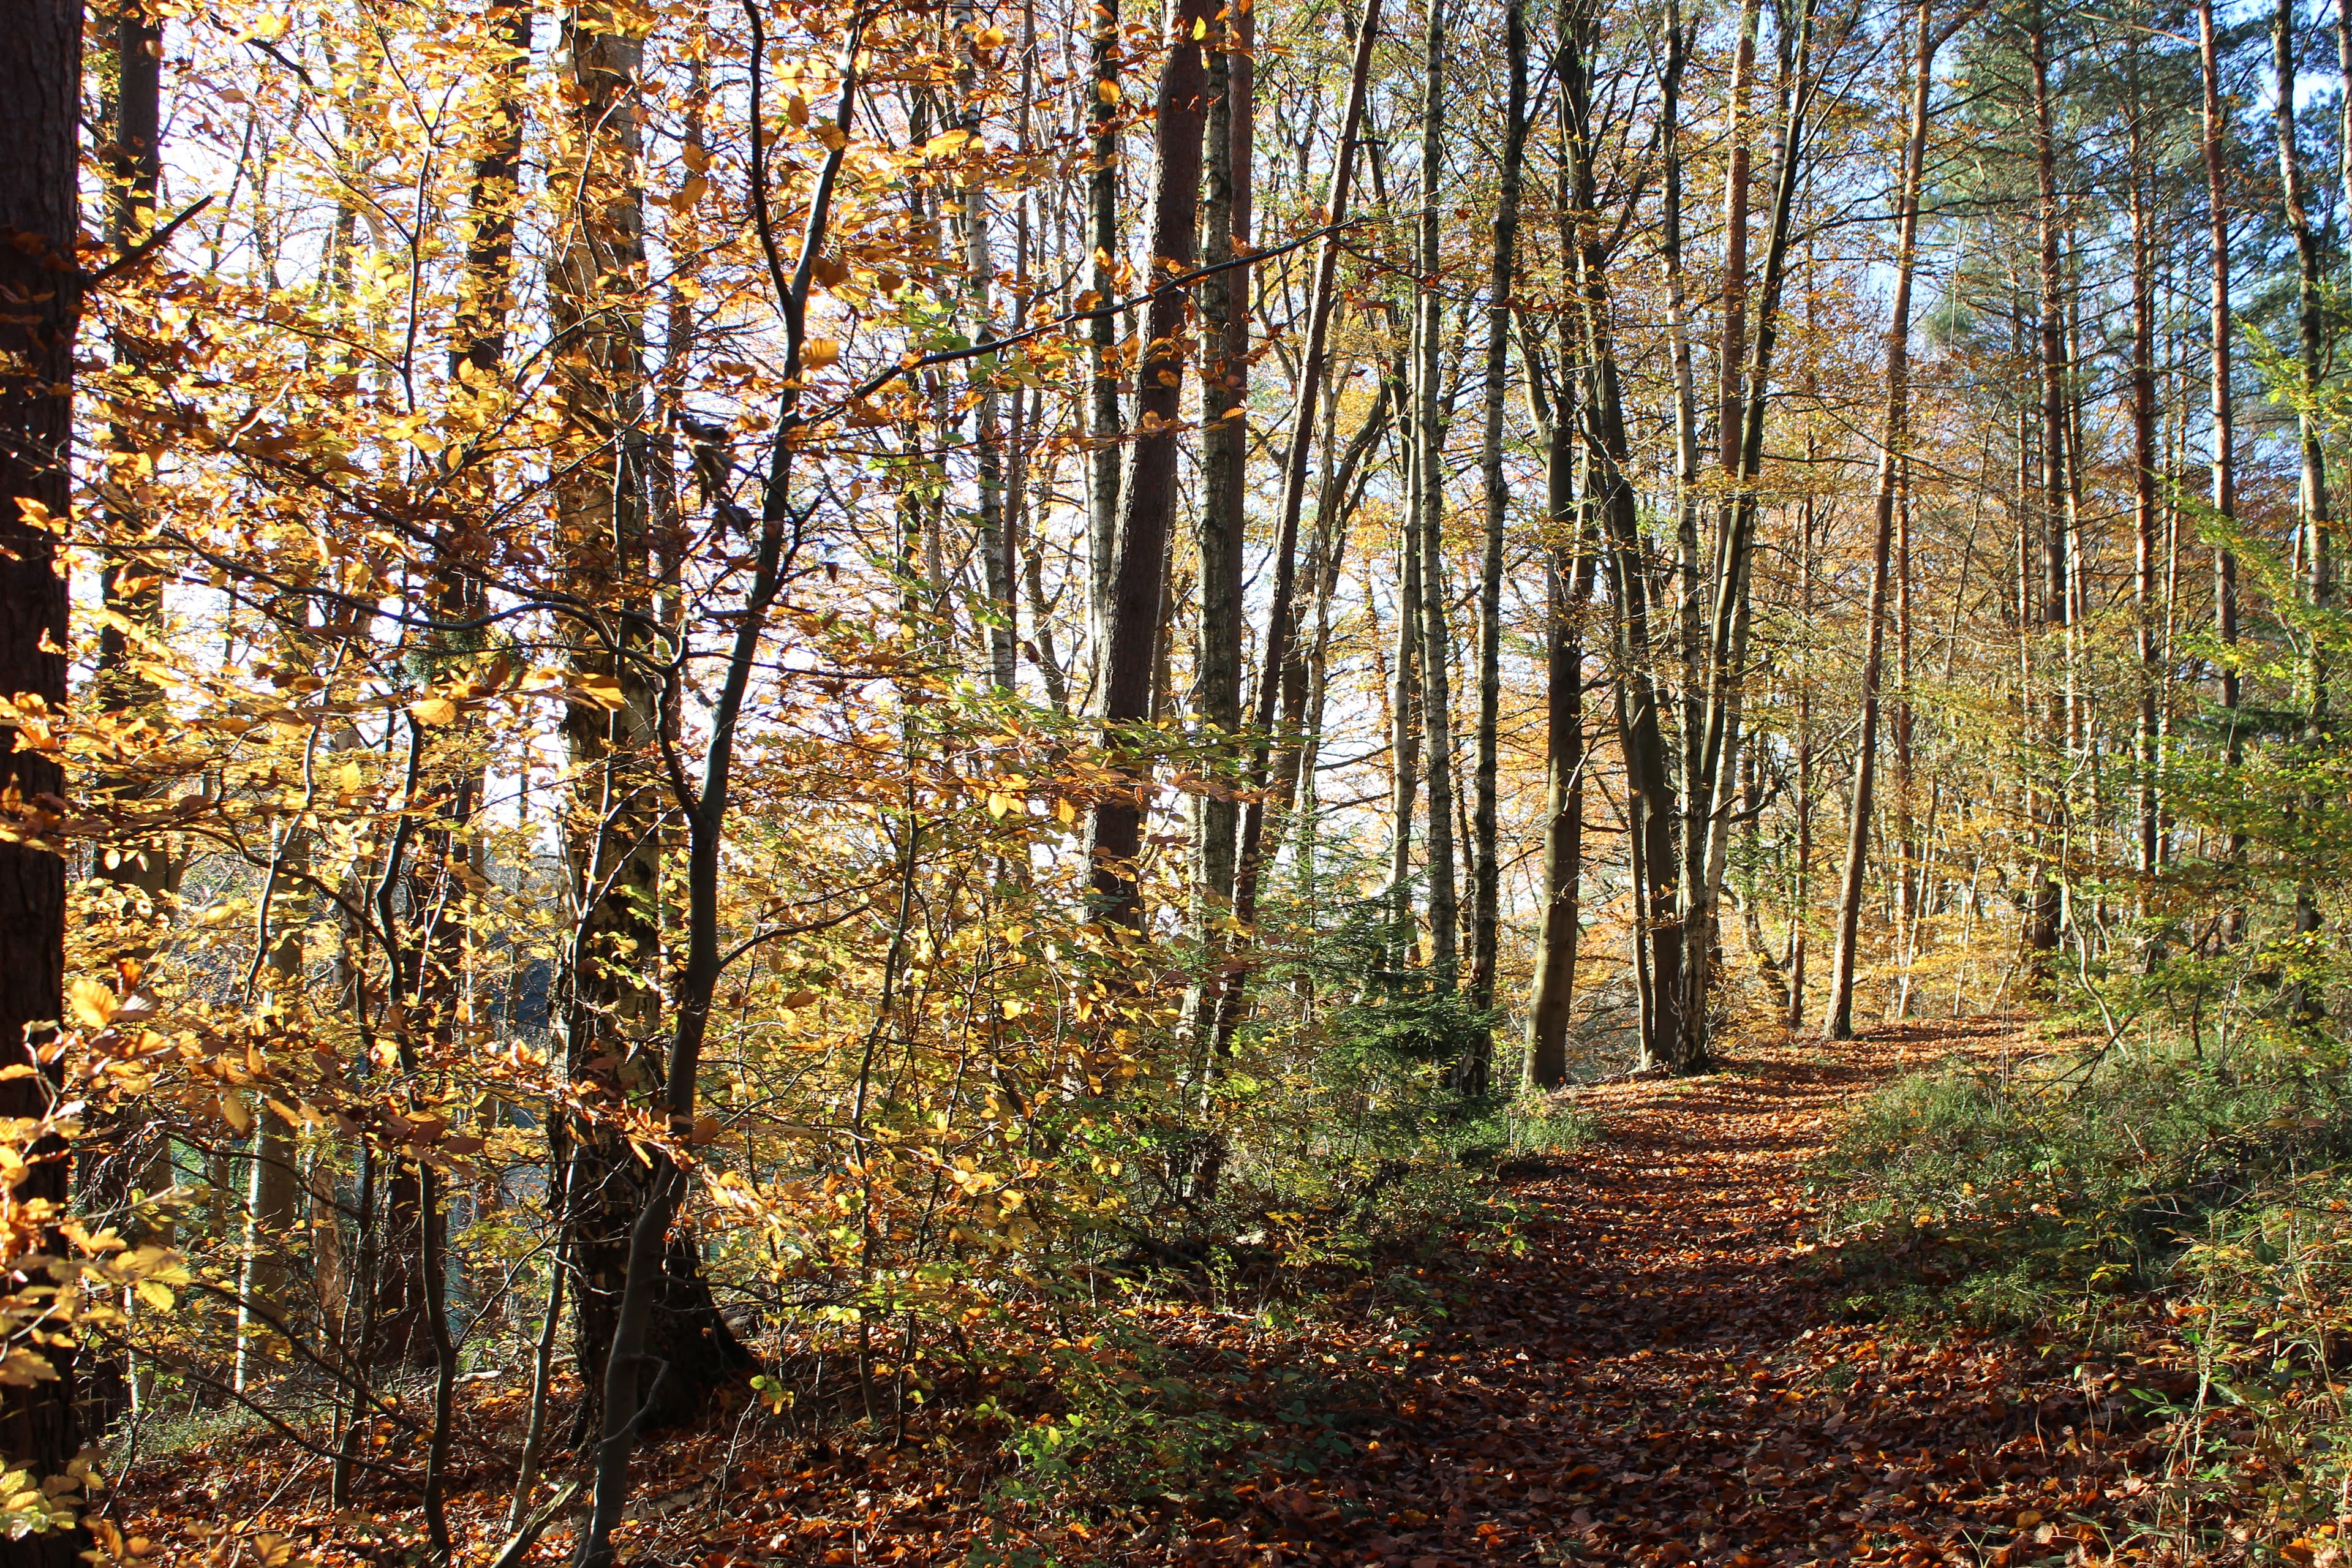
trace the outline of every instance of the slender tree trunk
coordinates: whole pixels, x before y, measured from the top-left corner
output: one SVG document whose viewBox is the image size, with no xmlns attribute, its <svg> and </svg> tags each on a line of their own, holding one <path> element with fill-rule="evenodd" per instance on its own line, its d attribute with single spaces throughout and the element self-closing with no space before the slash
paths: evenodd
<svg viewBox="0 0 2352 1568">
<path fill-rule="evenodd" d="M 1227 979 L 1223 960 L 1236 911 L 1232 908 L 1240 811 L 1234 789 L 1242 783 L 1242 632 L 1245 540 L 1244 460 L 1247 443 L 1245 380 L 1249 302 L 1247 273 L 1229 268 L 1205 277 L 1200 287 L 1202 316 L 1202 504 L 1194 534 L 1200 573 L 1193 713 L 1202 742 L 1223 763 L 1211 790 L 1194 797 L 1193 925 L 1201 949 L 1197 978 L 1187 997 L 1186 1029 L 1205 1046 L 1213 1035 Z M 1213 29 L 1207 56 L 1206 184 L 1203 205 L 1204 267 L 1226 267 L 1246 243 L 1248 156 L 1239 141 L 1249 117 L 1237 107 L 1249 84 L 1245 55 L 1238 53 L 1238 18 L 1229 16 Z"/>
<path fill-rule="evenodd" d="M 976 516 L 984 591 L 990 605 L 984 634 L 990 683 L 999 694 L 1011 695 L 1017 679 L 1019 573 L 1006 495 L 1003 399 L 993 372 L 976 360 L 968 384 L 973 416 Z M 961 221 L 965 274 L 974 343 L 992 342 L 996 336 L 991 214 L 986 184 L 974 178 L 962 184 Z M 958 89 L 961 128 L 977 144 L 982 134 L 982 109 L 976 85 L 975 43 L 971 0 L 960 0 Z"/>
<path fill-rule="evenodd" d="M 1800 648 L 1795 674 L 1794 759 L 1794 862 L 1791 868 L 1786 1025 L 1791 1035 L 1804 1027 L 1812 849 L 1813 788 L 1813 693 L 1809 641 Z M 1801 504 L 1798 570 L 1799 626 L 1811 627 L 1814 611 L 1815 499 L 1809 489 Z"/>
<path fill-rule="evenodd" d="M 1485 423 L 1481 456 L 1486 521 L 1479 587 L 1478 690 L 1474 789 L 1471 1000 L 1481 1014 L 1494 1007 L 1499 927 L 1500 867 L 1497 847 L 1502 591 L 1508 500 L 1503 453 L 1517 237 L 1526 140 L 1528 38 L 1524 0 L 1507 0 L 1506 30 L 1508 77 L 1504 142 L 1495 220 L 1485 364 Z M 1482 1062 L 1477 1072 L 1482 1086 L 1486 1074 Z"/>
<path fill-rule="evenodd" d="M 1138 436 L 1125 496 L 1110 592 L 1103 668 L 1105 742 L 1115 750 L 1132 744 L 1129 728 L 1150 717 L 1174 497 L 1187 308 L 1186 290 L 1166 286 L 1167 278 L 1192 268 L 1207 94 L 1200 40 L 1214 18 L 1208 0 L 1181 0 L 1157 99 L 1158 186 L 1155 195 L 1148 336 L 1137 402 Z M 1130 762 L 1130 784 L 1096 805 L 1088 852 L 1097 913 L 1106 921 L 1139 928 L 1142 915 L 1136 867 L 1149 767 Z"/>
<path fill-rule="evenodd" d="M 1676 805 L 1668 773 L 1651 632 L 1649 582 L 1611 319 L 1607 254 L 1597 216 L 1597 173 L 1593 160 L 1590 66 L 1595 16 L 1582 0 L 1562 8 L 1558 67 L 1568 160 L 1566 200 L 1561 205 L 1562 240 L 1575 286 L 1574 309 L 1586 391 L 1582 397 L 1592 469 L 1587 495 L 1599 516 L 1606 542 L 1601 563 L 1612 612 L 1611 657 L 1617 674 L 1616 712 L 1628 794 L 1629 832 L 1633 837 L 1635 939 L 1647 949 L 1639 981 L 1643 1007 L 1642 1056 L 1645 1065 L 1681 1043 L 1684 942 L 1676 912 L 1674 834 Z"/>
<path fill-rule="evenodd" d="M 1427 0 L 1423 45 L 1417 265 L 1414 432 L 1417 452 L 1412 524 L 1421 558 L 1421 673 L 1427 785 L 1427 871 L 1432 973 L 1439 990 L 1452 990 L 1458 980 L 1459 903 L 1456 873 L 1450 653 L 1443 537 L 1444 506 L 1444 293 L 1442 289 L 1445 126 L 1445 54 L 1444 0 Z"/>
<path fill-rule="evenodd" d="M 2140 681 L 2136 750 L 2139 773 L 2136 836 L 2138 870 L 2144 879 L 2153 878 L 2158 867 L 2158 847 L 2160 655 L 2157 638 L 2159 483 L 2156 436 L 2158 411 L 2155 371 L 2156 289 L 2150 181 L 2137 34 L 2127 42 L 2126 67 L 2129 200 L 2132 256 L 2132 340 L 2130 378 L 2133 442 L 2134 572 L 2136 640 Z"/>
<path fill-rule="evenodd" d="M 1566 1081 L 1580 928 L 1584 770 L 1582 697 L 1582 619 L 1591 590 L 1593 553 L 1584 539 L 1575 480 L 1577 437 L 1571 366 L 1563 352 L 1556 395 L 1545 396 L 1542 368 L 1530 342 L 1524 353 L 1529 400 L 1546 447 L 1546 679 L 1548 731 L 1541 911 L 1528 1015 L 1524 1083 L 1528 1089 L 1553 1089 Z"/>
<path fill-rule="evenodd" d="M 1750 581 L 1768 401 L 1796 201 L 1804 164 L 1804 132 L 1811 101 L 1811 0 L 1801 0 L 1780 49 L 1780 93 L 1781 114 L 1775 155 L 1771 213 L 1752 345 L 1743 377 L 1742 426 L 1734 489 L 1719 513 L 1711 600 L 1698 668 L 1704 684 L 1695 710 L 1699 743 L 1685 750 L 1680 906 L 1683 996 L 1676 1015 L 1681 1033 L 1672 1054 L 1678 1071 L 1704 1071 L 1712 1064 L 1711 991 L 1719 955 L 1717 915 L 1729 851 L 1730 804 L 1735 797 L 1752 603 Z"/>
<path fill-rule="evenodd" d="M 2300 451 L 2299 521 L 2307 594 L 2314 607 L 2326 607 L 2331 596 L 2328 497 L 2323 441 L 2324 421 L 2317 405 L 2327 346 L 2322 279 L 2325 262 L 2321 239 L 2306 210 L 2302 162 L 2296 140 L 2295 0 L 2278 0 L 2273 25 L 2277 97 L 2274 108 L 2284 215 L 2297 254 L 2298 384 L 2294 396 Z M 2327 675 L 2324 653 L 2315 638 L 2306 660 L 2305 701 L 2315 718 L 2326 712 Z"/>
<path fill-rule="evenodd" d="M 1118 359 L 1119 318 L 1105 314 L 1090 322 L 1091 403 L 1088 415 L 1090 610 L 1097 687 L 1108 679 L 1104 661 L 1120 504 L 1121 455 L 1124 433 Z M 1090 68 L 1095 97 L 1088 108 L 1091 140 L 1088 183 L 1090 263 L 1088 291 L 1080 303 L 1099 307 L 1119 297 L 1118 272 L 1124 247 L 1119 222 L 1120 160 L 1118 121 L 1121 95 L 1118 81 L 1123 58 L 1119 0 L 1094 0 Z"/>
<path fill-rule="evenodd" d="M 2236 500 L 2232 424 L 2231 266 L 2226 135 L 2212 0 L 2197 0 L 2202 84 L 2201 143 L 2209 210 L 2210 298 L 2209 346 L 2211 507 L 2224 528 L 2234 525 Z M 2232 771 L 2241 765 L 2243 752 L 2236 719 L 2240 702 L 2240 675 L 2232 650 L 2237 640 L 2237 568 L 2234 554 L 2225 544 L 2216 549 L 2213 609 L 2215 639 L 2224 647 L 2218 680 L 2225 729 L 2224 763 Z M 2233 908 L 2224 919 L 2224 935 L 2233 942 L 2242 922 L 2242 910 Z M 2233 861 L 2242 852 L 2243 835 L 2231 834 L 2229 851 Z"/>
<path fill-rule="evenodd" d="M 1422 551 L 1412 516 L 1420 448 L 1417 429 L 1423 412 L 1411 389 L 1417 374 L 1399 365 L 1397 401 L 1402 412 L 1407 507 L 1398 535 L 1398 605 L 1391 690 L 1391 782 L 1389 898 L 1391 926 L 1389 963 L 1398 971 L 1407 967 L 1417 943 L 1412 892 L 1413 816 L 1419 784 L 1422 689 L 1418 676 L 1421 647 Z"/>
<path fill-rule="evenodd" d="M 1748 104 L 1752 85 L 1761 0 L 1741 0 L 1738 32 L 1733 61 L 1727 110 L 1729 150 L 1724 203 L 1726 215 L 1722 333 L 1718 351 L 1717 423 L 1718 462 L 1727 478 L 1736 480 L 1739 468 L 1743 400 L 1740 373 L 1746 358 L 1747 339 L 1748 233 L 1751 170 Z"/>
<path fill-rule="evenodd" d="M 1908 437 L 1908 341 L 1918 218 L 1937 40 L 1928 0 L 1918 0 L 1909 119 L 1899 205 L 1895 286 L 1887 337 L 1886 397 L 1874 514 L 1872 565 L 1853 792 L 1836 921 L 1834 954 L 1824 1032 L 1830 1039 L 1851 1039 L 1860 911 L 1864 886 L 1875 767 L 1885 611 L 1898 483 Z"/>
<path fill-rule="evenodd" d="M 2284 218 L 2297 252 L 2299 352 L 2295 398 L 2301 461 L 2298 512 L 2305 590 L 2311 607 L 2325 611 L 2332 597 L 2323 416 L 2318 406 L 2327 342 L 2321 283 L 2324 263 L 2321 242 L 2306 210 L 2295 116 L 2295 0 L 2278 0 L 2272 25 L 2278 99 L 2274 110 Z M 2317 727 L 2328 708 L 2328 669 L 2322 639 L 2313 637 L 2305 660 L 2304 701 L 2310 726 Z M 2315 886 L 2305 878 L 2296 883 L 2293 927 L 2299 935 L 2315 931 L 2322 921 Z M 2287 987 L 2287 1015 L 2301 1025 L 2315 1024 L 2321 1015 L 2316 989 L 2300 978 Z"/>
<path fill-rule="evenodd" d="M 1356 42 L 1327 205 L 1333 231 L 1318 246 L 1297 398 L 1287 437 L 1274 558 L 1275 583 L 1254 706 L 1255 746 L 1250 802 L 1243 808 L 1232 902 L 1234 921 L 1245 932 L 1255 922 L 1265 855 L 1267 801 L 1288 801 L 1300 789 L 1302 744 L 1290 692 L 1295 686 L 1303 707 L 1306 681 L 1291 673 L 1297 666 L 1298 620 L 1295 557 L 1318 409 L 1329 374 L 1329 331 L 1335 310 L 1341 238 L 1337 227 L 1346 222 L 1352 195 L 1356 148 L 1364 118 L 1372 52 L 1379 35 L 1380 0 L 1367 0 L 1356 26 Z M 1227 1049 L 1239 1021 L 1247 972 L 1237 968 L 1228 980 L 1218 1026 L 1220 1049 Z M 1328 485 L 1318 502 L 1316 531 L 1318 561 L 1331 549 L 1328 528 L 1342 515 Z M 1275 734 L 1277 699 L 1283 702 L 1284 734 Z M 1380 406 L 1389 401 L 1384 383 Z"/>
<path fill-rule="evenodd" d="M 2044 628 L 2063 631 L 2071 625 L 2067 523 L 2069 487 L 2064 275 L 2061 267 L 2061 228 L 2063 219 L 2058 191 L 2047 13 L 2037 7 L 2026 22 L 2033 80 L 2033 145 L 2038 194 L 2038 316 L 2041 408 L 2041 617 Z M 2062 891 L 2053 858 L 2063 851 L 2063 795 L 2054 779 L 2035 788 L 2037 861 L 2026 926 L 2031 971 L 2036 988 L 2047 988 L 2063 924 Z M 2063 750 L 2070 723 L 2069 679 L 2051 682 L 2045 736 Z"/>
</svg>

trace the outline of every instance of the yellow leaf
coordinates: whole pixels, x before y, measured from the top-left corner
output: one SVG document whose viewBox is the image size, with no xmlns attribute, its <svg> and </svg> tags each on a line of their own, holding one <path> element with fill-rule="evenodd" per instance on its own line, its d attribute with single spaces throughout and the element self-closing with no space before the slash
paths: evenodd
<svg viewBox="0 0 2352 1568">
<path fill-rule="evenodd" d="M 803 344 L 802 365 L 806 369 L 822 369 L 837 363 L 840 353 L 840 344 L 835 341 L 822 339 L 809 339 Z"/>
<path fill-rule="evenodd" d="M 1116 81 L 1107 79 L 1097 82 L 1097 94 L 1099 100 L 1107 104 L 1115 104 L 1121 100 L 1121 92 Z"/>
<path fill-rule="evenodd" d="M 577 682 L 578 692 L 591 702 L 608 710 L 617 710 L 624 707 L 625 700 L 619 682 L 615 678 L 605 676 L 585 676 Z"/>
<path fill-rule="evenodd" d="M 417 722 L 428 726 L 443 726 L 454 721 L 457 715 L 457 705 L 446 698 L 426 698 L 409 705 L 409 711 Z"/>
<path fill-rule="evenodd" d="M 173 1310 L 176 1300 L 173 1291 L 153 1279 L 140 1279 L 134 1287 L 141 1300 L 159 1311 L 168 1312 Z"/>
<path fill-rule="evenodd" d="M 227 1094 L 216 1098 L 216 1112 L 241 1136 L 251 1131 L 256 1118 L 240 1095 Z"/>
<path fill-rule="evenodd" d="M 111 987 L 101 981 L 89 977 L 80 977 L 72 982 L 68 990 L 68 1004 L 75 1021 L 85 1028 L 97 1029 L 105 1027 L 111 1020 L 121 1005 Z"/>
</svg>

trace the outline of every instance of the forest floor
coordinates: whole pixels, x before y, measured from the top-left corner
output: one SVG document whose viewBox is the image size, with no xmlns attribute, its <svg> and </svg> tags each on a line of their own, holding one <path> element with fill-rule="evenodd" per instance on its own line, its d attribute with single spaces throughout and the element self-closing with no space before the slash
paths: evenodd
<svg viewBox="0 0 2352 1568">
<path fill-rule="evenodd" d="M 1724 1072 L 1698 1079 L 1631 1079 L 1582 1090 L 1600 1135 L 1568 1158 L 1501 1173 L 1507 1214 L 1414 1270 L 1420 1306 L 1370 1280 L 1290 1314 L 1202 1300 L 1139 1304 L 1129 1316 L 1221 1388 L 1219 1407 L 1252 1436 L 1218 1486 L 1089 1509 L 1007 1491 L 1003 1430 L 933 1406 L 895 1445 L 787 1436 L 759 1421 L 667 1443 L 653 1457 L 628 1544 L 636 1562 L 715 1568 L 718 1563 L 1322 1563 L 1423 1568 L 1492 1563 L 2158 1563 L 2183 1560 L 2141 1526 L 2166 1455 L 2133 1425 L 2109 1369 L 2016 1337 L 1849 1321 L 1839 1260 L 1804 1174 L 1864 1096 L 1906 1066 L 2034 1047 L 2021 1025 L 1981 1020 L 1880 1028 L 1850 1044 L 1743 1042 Z M 247 1560 L 278 1568 L 277 1542 L 323 1563 L 413 1561 L 415 1519 L 325 1510 L 316 1469 L 306 1486 L 250 1437 L 192 1447 L 131 1479 L 115 1515 L 156 1554 L 229 1567 Z M 485 1447 L 456 1510 L 465 1560 L 488 1563 L 502 1532 L 504 1465 Z M 2154 1342 L 2122 1381 L 2163 1384 L 2175 1357 Z M 1135 1426 L 1129 1462 L 1163 1450 L 1169 1429 Z M 485 1394 L 472 1433 L 493 1431 L 513 1396 Z M 569 1525 L 559 1521 L 531 1560 L 560 1562 Z"/>
</svg>

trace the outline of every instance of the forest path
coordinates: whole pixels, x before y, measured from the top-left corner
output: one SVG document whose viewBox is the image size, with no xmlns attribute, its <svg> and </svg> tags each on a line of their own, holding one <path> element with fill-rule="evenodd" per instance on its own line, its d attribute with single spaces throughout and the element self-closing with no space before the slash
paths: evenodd
<svg viewBox="0 0 2352 1568">
<path fill-rule="evenodd" d="M 1738 1048 L 1727 1071 L 1696 1080 L 1634 1080 L 1587 1089 L 1580 1102 L 1602 1119 L 1602 1136 L 1549 1170 L 1514 1181 L 1524 1252 L 1465 1258 L 1448 1284 L 1453 1314 L 1414 1359 L 1426 1371 L 1393 1391 L 1393 1426 L 1358 1432 L 1349 1458 L 1259 1499 L 1247 1534 L 1286 1559 L 1433 1568 L 1474 1563 L 1722 1563 L 2100 1562 L 2125 1542 L 2121 1519 L 2147 1446 L 2089 1420 L 2071 1357 L 2039 1358 L 2015 1342 L 1952 1331 L 1930 1336 L 1839 1321 L 1836 1263 L 1816 1248 L 1822 1228 L 1800 1177 L 1865 1095 L 1904 1066 L 2002 1049 L 2015 1025 L 1979 1020 L 1883 1028 L 1844 1046 L 1811 1041 Z"/>
</svg>

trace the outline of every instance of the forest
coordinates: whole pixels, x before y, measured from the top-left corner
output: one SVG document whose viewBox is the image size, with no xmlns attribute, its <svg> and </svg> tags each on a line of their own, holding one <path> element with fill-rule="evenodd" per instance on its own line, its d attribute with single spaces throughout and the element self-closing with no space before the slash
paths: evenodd
<svg viewBox="0 0 2352 1568">
<path fill-rule="evenodd" d="M 2352 658 L 2331 493 L 2352 493 L 2352 16 L 2312 0 L 16 0 L 0 54 L 0 1552 L 26 1568 L 855 1564 L 2344 1563 L 2352 1509 L 2352 747 L 2332 720 Z"/>
</svg>

